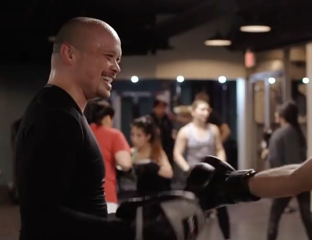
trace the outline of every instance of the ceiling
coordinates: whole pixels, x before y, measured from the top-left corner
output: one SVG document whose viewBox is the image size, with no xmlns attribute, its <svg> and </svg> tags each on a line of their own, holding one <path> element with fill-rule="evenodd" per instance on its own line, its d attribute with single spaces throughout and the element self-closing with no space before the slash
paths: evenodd
<svg viewBox="0 0 312 240">
<path fill-rule="evenodd" d="M 95 17 L 106 21 L 116 29 L 122 40 L 123 55 L 143 55 L 156 53 L 160 49 L 166 49 L 170 50 L 169 39 L 174 36 L 206 23 L 213 22 L 224 18 L 226 23 L 220 26 L 220 31 L 226 37 L 231 39 L 233 43 L 228 49 L 232 51 L 242 51 L 248 48 L 259 51 L 285 46 L 291 44 L 312 40 L 312 15 L 310 15 L 312 8 L 312 1 L 308 0 L 197 0 L 116 0 L 112 1 L 96 0 L 47 0 L 43 1 L 37 0 L 16 0 L 14 1 L 2 1 L 0 8 L 0 24 L 2 32 L 0 40 L 0 59 L 10 61 L 44 62 L 49 60 L 51 52 L 52 43 L 48 41 L 48 37 L 55 35 L 62 24 L 72 17 L 81 16 Z M 256 15 L 256 19 L 270 25 L 272 29 L 271 33 L 253 34 L 240 33 L 239 25 L 250 21 L 251 17 Z M 157 18 L 160 14 L 173 16 L 158 24 Z M 215 33 L 206 33 L 211 36 Z"/>
</svg>

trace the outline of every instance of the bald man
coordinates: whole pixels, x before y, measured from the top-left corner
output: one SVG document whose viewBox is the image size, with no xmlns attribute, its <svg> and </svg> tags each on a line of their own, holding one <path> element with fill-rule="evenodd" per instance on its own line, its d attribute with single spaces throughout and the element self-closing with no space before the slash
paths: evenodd
<svg viewBox="0 0 312 240">
<path fill-rule="evenodd" d="M 120 71 L 119 63 L 121 58 L 121 44 L 117 33 L 107 24 L 99 20 L 88 18 L 75 18 L 66 23 L 57 34 L 54 44 L 51 62 L 51 71 L 48 83 L 34 98 L 29 105 L 22 120 L 17 138 L 16 151 L 16 159 L 21 162 L 18 187 L 20 200 L 21 225 L 20 240 L 46 240 L 111 239 L 134 239 L 136 234 L 135 221 L 128 216 L 127 221 L 118 219 L 107 220 L 107 209 L 103 185 L 105 174 L 105 169 L 101 152 L 85 118 L 83 112 L 88 100 L 99 97 L 106 98 L 110 97 L 111 84 Z M 154 218 L 166 219 L 159 210 Z M 161 234 L 158 239 L 167 239 L 170 234 L 165 237 Z M 168 226 L 167 222 L 158 222 L 162 226 Z M 165 233 L 172 233 L 174 228 L 169 228 Z M 123 211 L 119 210 L 119 216 L 123 219 Z"/>
</svg>

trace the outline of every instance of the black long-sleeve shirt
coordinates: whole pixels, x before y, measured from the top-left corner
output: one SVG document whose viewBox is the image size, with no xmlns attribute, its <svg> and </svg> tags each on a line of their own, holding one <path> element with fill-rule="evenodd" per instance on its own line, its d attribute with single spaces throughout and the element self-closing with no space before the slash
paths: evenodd
<svg viewBox="0 0 312 240">
<path fill-rule="evenodd" d="M 18 179 L 21 220 L 21 227 L 20 240 L 27 240 L 52 240 L 67 239 L 65 240 L 90 239 L 132 239 L 129 222 L 117 220 L 107 220 L 107 212 L 103 186 L 105 171 L 103 159 L 95 139 L 83 114 L 73 99 L 62 89 L 48 84 L 32 101 L 26 111 L 17 136 L 16 149 L 16 157 L 21 163 L 21 168 Z"/>
<path fill-rule="evenodd" d="M 306 146 L 302 145 L 300 140 L 300 136 L 298 132 L 295 128 L 290 125 L 285 126 L 281 127 L 274 132 L 270 140 L 269 147 L 269 151 L 268 160 L 272 168 L 273 167 L 278 167 L 290 164 L 295 164 L 302 163 L 306 158 Z"/>
</svg>

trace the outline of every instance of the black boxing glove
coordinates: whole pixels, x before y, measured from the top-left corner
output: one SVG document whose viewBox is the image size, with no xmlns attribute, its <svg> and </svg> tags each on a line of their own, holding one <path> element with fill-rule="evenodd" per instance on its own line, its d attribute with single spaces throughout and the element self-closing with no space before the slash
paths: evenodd
<svg viewBox="0 0 312 240">
<path fill-rule="evenodd" d="M 194 194 L 190 192 L 176 191 L 168 191 L 170 192 L 165 192 L 152 196 L 141 198 L 133 198 L 121 203 L 116 213 L 117 217 L 133 223 L 133 230 L 135 234 L 135 240 L 195 240 L 202 231 L 205 225 L 205 217 L 203 212 L 199 205 L 197 200 Z"/>
<path fill-rule="evenodd" d="M 211 180 L 213 176 L 215 169 L 215 168 L 210 165 L 206 163 L 198 163 L 187 172 L 186 187 L 187 188 L 193 191 L 190 192 L 198 192 L 202 190 L 207 187 Z"/>
<path fill-rule="evenodd" d="M 247 170 L 236 171 L 233 167 L 217 158 L 212 156 L 206 156 L 199 164 L 193 167 L 187 179 L 185 191 L 192 191 L 199 199 L 200 205 L 205 211 L 213 208 L 235 203 L 255 201 L 259 200 L 260 198 L 251 194 L 248 185 L 248 179 L 256 174 L 256 173 L 253 169 Z"/>
</svg>

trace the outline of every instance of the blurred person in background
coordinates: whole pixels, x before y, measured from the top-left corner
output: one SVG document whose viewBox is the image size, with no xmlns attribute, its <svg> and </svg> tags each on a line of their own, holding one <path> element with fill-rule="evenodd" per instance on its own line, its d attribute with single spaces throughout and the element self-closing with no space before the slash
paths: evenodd
<svg viewBox="0 0 312 240">
<path fill-rule="evenodd" d="M 195 100 L 201 100 L 206 101 L 209 105 L 209 115 L 207 119 L 207 122 L 215 125 L 218 126 L 221 135 L 221 139 L 223 143 L 228 139 L 231 133 L 231 131 L 228 124 L 224 122 L 217 112 L 211 108 L 209 95 L 205 92 L 200 92 L 195 95 L 194 101 Z M 190 115 L 192 110 L 192 106 L 179 106 L 174 109 L 174 113 L 177 115 L 173 117 L 173 121 L 174 120 L 181 123 L 186 124 L 192 121 L 192 117 Z"/>
<path fill-rule="evenodd" d="M 166 99 L 162 96 L 158 96 L 155 100 L 153 106 L 152 112 L 151 112 L 150 116 L 156 127 L 159 135 L 160 142 L 164 151 L 166 154 L 169 162 L 172 168 L 174 167 L 173 164 L 173 153 L 174 141 L 173 134 L 174 129 L 173 125 L 172 120 L 167 112 L 168 103 Z M 173 178 L 172 180 L 171 178 L 166 180 L 171 187 L 173 180 Z"/>
<path fill-rule="evenodd" d="M 262 140 L 260 143 L 260 157 L 263 162 L 264 160 L 264 168 L 267 169 L 269 168 L 268 156 L 269 154 L 269 142 L 273 132 L 272 129 L 264 127 L 266 128 L 263 129 Z M 297 211 L 296 207 L 292 206 L 291 207 L 291 203 L 285 208 L 284 212 L 288 214 L 288 213 L 292 213 Z"/>
<path fill-rule="evenodd" d="M 218 126 L 220 132 L 221 138 L 222 143 L 225 144 L 227 140 L 228 140 L 231 133 L 231 131 L 228 124 L 224 122 L 217 112 L 213 110 L 210 104 L 210 98 L 209 96 L 206 92 L 202 91 L 196 94 L 194 100 L 201 100 L 207 102 L 209 105 L 209 115 L 207 119 L 207 123 L 210 123 L 215 125 Z M 174 111 L 175 115 L 171 115 L 173 120 L 182 124 L 187 124 L 192 121 L 192 115 L 191 117 L 192 110 L 192 106 L 184 106 L 182 105 L 175 108 L 174 107 Z M 229 151 L 228 155 L 228 162 L 234 165 L 236 164 L 235 153 L 232 152 L 233 148 L 229 147 L 231 148 L 226 148 L 227 151 Z M 211 211 L 206 215 L 210 218 L 214 218 L 214 211 Z M 225 147 L 224 144 L 223 147 Z"/>
<path fill-rule="evenodd" d="M 223 146 L 219 130 L 217 126 L 206 121 L 209 116 L 210 110 L 209 112 L 210 107 L 206 100 L 195 100 L 192 105 L 192 121 L 180 129 L 177 135 L 174 150 L 174 159 L 178 166 L 185 172 L 189 172 L 190 169 L 201 161 L 205 156 L 210 155 L 216 156 L 223 161 L 226 161 L 226 155 Z M 221 229 L 224 239 L 230 239 L 230 226 L 228 212 L 226 207 L 222 207 L 217 209 L 219 225 Z M 186 157 L 184 157 L 185 151 L 186 153 Z"/>
<path fill-rule="evenodd" d="M 127 141 L 122 132 L 117 129 L 113 128 L 113 124 L 114 110 L 108 103 L 104 101 L 96 100 L 89 102 L 85 111 L 85 114 L 90 125 L 92 131 L 97 141 L 104 159 L 106 173 L 104 187 L 106 195 L 108 213 L 115 213 L 118 207 L 117 189 L 116 170 L 116 164 L 122 171 L 129 171 L 132 167 L 131 154 L 130 147 Z"/>
<path fill-rule="evenodd" d="M 307 84 L 299 84 L 297 88 L 298 90 L 298 94 L 296 99 L 296 103 L 298 107 L 299 113 L 299 122 L 302 123 L 306 123 L 307 119 L 307 101 L 306 92 Z"/>
<path fill-rule="evenodd" d="M 227 123 L 225 123 L 216 111 L 212 109 L 210 105 L 209 106 L 209 116 L 207 120 L 207 122 L 215 125 L 218 126 L 221 136 L 221 141 L 224 143 L 229 137 L 231 133 L 231 131 Z M 208 94 L 204 92 L 201 92 L 197 94 L 196 93 L 195 100 L 203 100 L 210 104 L 210 98 Z"/>
<path fill-rule="evenodd" d="M 157 128 L 159 133 L 160 139 L 163 149 L 166 154 L 171 165 L 172 165 L 173 161 L 173 154 L 174 140 L 172 136 L 173 128 L 172 122 L 171 121 L 167 113 L 167 108 L 168 104 L 165 100 L 160 97 L 159 97 L 154 101 L 152 113 L 150 115 L 151 118 Z"/>
<path fill-rule="evenodd" d="M 276 123 L 280 124 L 280 127 L 273 133 L 269 143 L 268 160 L 271 167 L 275 168 L 291 164 L 298 164 L 305 161 L 307 153 L 307 145 L 305 137 L 298 122 L 299 111 L 297 106 L 292 102 L 287 102 L 280 106 L 275 114 L 275 119 Z M 271 208 L 269 222 L 268 234 L 267 239 L 269 240 L 273 240 L 277 239 L 278 233 L 278 228 L 281 217 L 286 208 L 291 201 L 291 197 L 274 199 Z M 304 224 L 309 239 L 312 240 L 312 223 L 310 209 L 310 192 L 304 192 L 296 196 L 300 211 L 301 218 Z"/>
<path fill-rule="evenodd" d="M 168 159 L 167 155 L 162 147 L 156 125 L 150 117 L 146 116 L 134 120 L 131 127 L 131 139 L 133 146 L 132 152 L 133 166 L 136 176 L 137 183 L 136 190 L 138 196 L 143 196 L 150 195 L 158 193 L 162 191 L 166 191 L 171 189 L 170 184 L 167 180 L 173 178 L 173 171 Z"/>
</svg>

